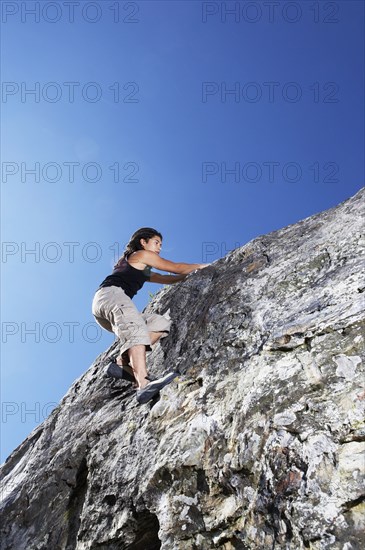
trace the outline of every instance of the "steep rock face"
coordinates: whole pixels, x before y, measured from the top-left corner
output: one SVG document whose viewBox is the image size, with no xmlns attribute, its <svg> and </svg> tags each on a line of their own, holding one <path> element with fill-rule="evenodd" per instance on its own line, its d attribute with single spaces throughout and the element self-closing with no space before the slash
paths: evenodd
<svg viewBox="0 0 365 550">
<path fill-rule="evenodd" d="M 108 357 L 117 351 L 117 343 L 100 356 L 82 377 L 77 380 L 52 414 L 15 450 L 2 467 L 2 550 L 106 549 L 152 550 L 233 549 L 321 549 L 355 550 L 363 547 L 364 505 L 364 394 L 361 356 L 364 348 L 363 333 L 364 280 L 361 272 L 363 253 L 364 190 L 339 206 L 268 235 L 256 239 L 177 285 L 161 290 L 147 308 L 173 318 L 172 332 L 148 356 L 149 370 L 155 374 L 177 367 L 182 376 L 162 391 L 160 401 L 138 407 L 130 384 L 105 378 L 104 367 Z"/>
</svg>

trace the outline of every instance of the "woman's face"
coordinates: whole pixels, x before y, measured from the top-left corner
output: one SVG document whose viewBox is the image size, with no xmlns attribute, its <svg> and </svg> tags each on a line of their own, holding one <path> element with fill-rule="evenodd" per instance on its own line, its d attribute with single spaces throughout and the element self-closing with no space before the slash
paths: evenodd
<svg viewBox="0 0 365 550">
<path fill-rule="evenodd" d="M 144 249 L 149 251 L 154 252 L 159 255 L 161 250 L 162 245 L 162 241 L 160 237 L 156 235 L 152 237 L 147 241 L 143 239 L 141 239 L 141 243 Z"/>
</svg>

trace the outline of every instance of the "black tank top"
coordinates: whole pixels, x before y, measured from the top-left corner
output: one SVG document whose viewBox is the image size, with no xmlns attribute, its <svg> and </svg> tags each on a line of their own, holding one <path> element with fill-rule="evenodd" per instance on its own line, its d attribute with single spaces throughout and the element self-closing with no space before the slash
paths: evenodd
<svg viewBox="0 0 365 550">
<path fill-rule="evenodd" d="M 131 266 L 125 258 L 121 258 L 116 265 L 111 275 L 107 276 L 98 288 L 103 288 L 113 286 L 121 287 L 128 297 L 133 298 L 138 291 L 142 287 L 145 282 L 150 280 L 151 267 L 147 266 L 144 270 L 140 270 Z"/>
</svg>

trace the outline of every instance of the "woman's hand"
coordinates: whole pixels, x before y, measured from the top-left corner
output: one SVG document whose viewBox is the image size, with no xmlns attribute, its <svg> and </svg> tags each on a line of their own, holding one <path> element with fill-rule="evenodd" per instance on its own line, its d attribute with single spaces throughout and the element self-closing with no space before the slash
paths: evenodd
<svg viewBox="0 0 365 550">
<path fill-rule="evenodd" d="M 195 264 L 195 266 L 197 266 L 194 270 L 189 273 L 194 273 L 198 271 L 199 270 L 203 269 L 212 264 L 209 263 L 207 264 Z"/>
</svg>

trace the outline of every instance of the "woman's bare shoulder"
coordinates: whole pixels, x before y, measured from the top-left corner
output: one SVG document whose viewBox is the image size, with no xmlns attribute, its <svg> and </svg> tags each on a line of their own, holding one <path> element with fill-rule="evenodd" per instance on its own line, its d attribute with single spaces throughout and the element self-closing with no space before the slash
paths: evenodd
<svg viewBox="0 0 365 550">
<path fill-rule="evenodd" d="M 132 253 L 128 256 L 128 261 L 132 260 L 133 261 L 143 261 L 144 258 L 149 257 L 147 256 L 151 253 L 148 251 L 143 250 L 139 250 Z"/>
<path fill-rule="evenodd" d="M 129 264 L 132 264 L 143 268 L 147 265 L 149 265 L 148 260 L 149 262 L 151 252 L 143 250 L 139 250 L 134 252 L 128 256 L 127 260 Z"/>
</svg>

